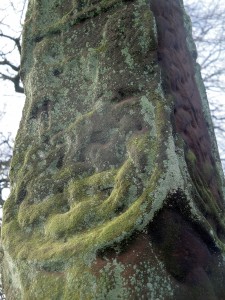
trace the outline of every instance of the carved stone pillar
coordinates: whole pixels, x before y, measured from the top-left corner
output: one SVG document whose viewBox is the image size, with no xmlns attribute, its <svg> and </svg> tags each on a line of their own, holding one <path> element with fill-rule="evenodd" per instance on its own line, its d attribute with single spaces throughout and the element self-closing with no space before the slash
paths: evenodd
<svg viewBox="0 0 225 300">
<path fill-rule="evenodd" d="M 180 0 L 144 0 L 126 1 L 114 0 L 90 1 L 30 0 L 23 35 L 22 74 L 26 95 L 26 103 L 16 141 L 11 171 L 12 192 L 4 207 L 4 222 L 2 231 L 4 284 L 7 299 L 98 299 L 171 299 L 175 300 L 194 299 L 225 299 L 224 248 L 225 227 L 224 216 L 223 178 L 205 92 L 195 60 L 196 50 L 191 37 L 190 23 Z"/>
</svg>

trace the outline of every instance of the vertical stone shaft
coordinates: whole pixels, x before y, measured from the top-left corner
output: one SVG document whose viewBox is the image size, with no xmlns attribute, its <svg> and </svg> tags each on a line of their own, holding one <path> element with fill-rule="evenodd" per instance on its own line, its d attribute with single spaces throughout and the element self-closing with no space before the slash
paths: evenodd
<svg viewBox="0 0 225 300">
<path fill-rule="evenodd" d="M 26 101 L 22 119 L 16 141 L 11 168 L 12 191 L 4 207 L 4 219 L 2 231 L 2 244 L 4 256 L 2 262 L 4 285 L 7 299 L 76 299 L 171 299 L 176 300 L 195 299 L 200 300 L 225 299 L 224 244 L 225 237 L 223 178 L 207 102 L 198 67 L 193 58 L 196 50 L 191 37 L 189 20 L 183 9 L 182 0 L 137 0 L 129 1 L 113 0 L 91 1 L 30 0 L 24 28 L 21 75 L 23 79 L 26 95 Z"/>
</svg>

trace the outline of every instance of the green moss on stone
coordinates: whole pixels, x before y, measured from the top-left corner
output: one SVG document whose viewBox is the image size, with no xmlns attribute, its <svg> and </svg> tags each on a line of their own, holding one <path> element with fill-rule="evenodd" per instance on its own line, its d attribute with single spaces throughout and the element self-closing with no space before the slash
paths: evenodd
<svg viewBox="0 0 225 300">
<path fill-rule="evenodd" d="M 26 227 L 36 223 L 40 224 L 46 220 L 50 215 L 55 214 L 58 212 L 61 212 L 66 205 L 67 204 L 63 196 L 63 194 L 58 194 L 50 196 L 51 195 L 41 202 L 32 204 L 32 205 L 27 201 L 23 201 L 23 202 L 20 206 L 18 213 L 18 221 L 21 226 Z"/>
</svg>

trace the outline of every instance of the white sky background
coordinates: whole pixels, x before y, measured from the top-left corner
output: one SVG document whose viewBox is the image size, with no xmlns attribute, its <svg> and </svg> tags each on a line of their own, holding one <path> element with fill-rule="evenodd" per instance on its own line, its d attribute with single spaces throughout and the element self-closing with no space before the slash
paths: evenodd
<svg viewBox="0 0 225 300">
<path fill-rule="evenodd" d="M 16 134 L 22 114 L 22 110 L 24 103 L 25 96 L 22 94 L 15 93 L 13 83 L 5 81 L 0 80 L 0 111 L 4 111 L 6 112 L 4 116 L 0 122 L 0 131 L 6 133 L 10 131 L 15 139 Z M 20 11 L 24 8 L 23 7 L 24 0 L 12 0 L 13 6 L 11 5 L 9 0 L 0 0 L 0 20 L 4 23 L 9 25 L 9 27 L 6 26 L 4 29 L 4 33 L 13 35 L 14 37 L 20 34 L 22 26 L 21 25 L 21 15 Z M 18 65 L 19 57 L 20 56 L 16 56 L 15 53 L 11 57 Z M 218 100 L 215 101 L 221 102 L 223 106 L 223 99 L 216 94 L 216 95 L 212 96 Z M 12 46 L 12 44 L 10 45 L 6 39 L 5 41 L 5 47 L 9 47 L 9 50 Z M 195 2 L 199 0 L 184 0 L 184 2 Z M 1 44 L 4 39 L 0 39 Z M 220 143 L 224 142 L 221 138 Z M 207 2 L 211 0 L 204 0 Z"/>
<path fill-rule="evenodd" d="M 0 131 L 6 133 L 11 132 L 14 138 L 16 134 L 22 114 L 22 110 L 24 103 L 25 96 L 22 94 L 15 93 L 14 87 L 13 83 L 6 81 L 0 80 L 0 111 L 5 111 L 5 115 L 0 122 Z M 0 21 L 7 25 L 4 28 L 4 33 L 15 37 L 19 36 L 22 28 L 21 23 L 21 11 L 23 8 L 23 0 L 16 0 L 12 1 L 13 5 L 11 5 L 9 0 L 0 0 Z M 13 49 L 13 44 L 7 39 L 1 39 L 1 48 L 4 47 L 10 51 Z M 19 54 L 14 50 L 13 54 L 9 54 L 10 61 L 11 61 L 18 65 L 19 59 Z"/>
<path fill-rule="evenodd" d="M 25 97 L 24 95 L 15 95 L 13 84 L 9 83 L 4 83 L 0 82 L 0 111 L 4 111 L 6 113 L 5 114 L 0 122 L 0 131 L 2 132 L 9 133 L 7 132 L 12 133 L 12 137 L 15 139 L 16 134 L 18 129 L 20 120 L 22 115 L 22 111 L 24 103 Z"/>
</svg>

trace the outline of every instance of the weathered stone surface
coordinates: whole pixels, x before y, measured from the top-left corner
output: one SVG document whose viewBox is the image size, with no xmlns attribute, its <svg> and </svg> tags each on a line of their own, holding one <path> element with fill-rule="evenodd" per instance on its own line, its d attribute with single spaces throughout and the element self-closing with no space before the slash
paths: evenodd
<svg viewBox="0 0 225 300">
<path fill-rule="evenodd" d="M 25 24 L 21 75 L 23 79 L 27 98 L 14 152 L 11 174 L 12 192 L 4 207 L 4 222 L 2 234 L 4 282 L 7 299 L 206 299 L 225 299 L 224 280 L 224 205 L 221 169 L 204 91 L 197 66 L 191 57 L 195 50 L 189 31 L 190 24 L 179 0 L 125 1 L 90 1 L 30 0 Z"/>
</svg>

